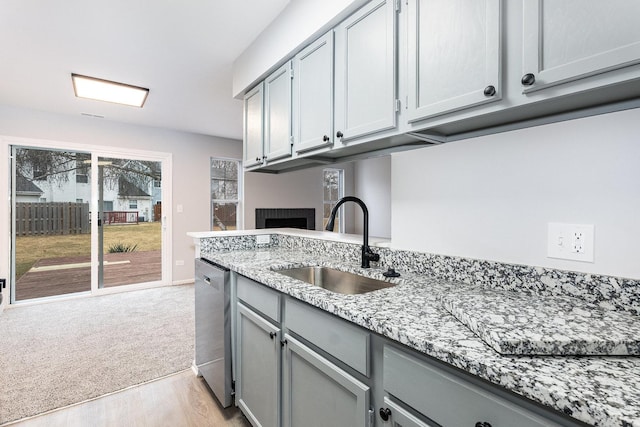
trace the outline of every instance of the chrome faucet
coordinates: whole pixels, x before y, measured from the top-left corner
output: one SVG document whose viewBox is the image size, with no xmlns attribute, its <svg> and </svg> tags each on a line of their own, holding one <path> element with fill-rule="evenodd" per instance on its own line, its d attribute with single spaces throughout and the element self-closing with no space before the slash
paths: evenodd
<svg viewBox="0 0 640 427">
<path fill-rule="evenodd" d="M 364 232 L 362 250 L 362 257 L 361 268 L 370 268 L 370 261 L 379 261 L 379 255 L 372 252 L 369 246 L 368 237 L 368 209 L 361 199 L 351 196 L 346 196 L 339 200 L 332 210 L 330 216 L 329 220 L 326 226 L 326 231 L 333 231 L 334 227 L 335 219 L 338 210 L 341 205 L 349 201 L 357 203 L 363 209 L 364 223 L 363 228 Z"/>
</svg>

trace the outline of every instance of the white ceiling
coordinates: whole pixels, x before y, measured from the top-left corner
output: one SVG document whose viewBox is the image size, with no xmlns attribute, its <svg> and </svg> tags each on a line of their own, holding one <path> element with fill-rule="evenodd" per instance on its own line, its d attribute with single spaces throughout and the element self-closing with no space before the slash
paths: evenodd
<svg viewBox="0 0 640 427">
<path fill-rule="evenodd" d="M 289 0 L 115 0 L 102 1 L 82 0 L 0 0 L 0 104 L 79 116 L 84 113 L 102 116 L 109 120 L 166 128 L 238 139 L 242 138 L 242 102 L 232 98 L 232 63 L 256 37 L 288 4 Z M 143 109 L 76 98 L 73 92 L 71 72 L 150 88 L 150 93 Z M 83 117 L 87 120 L 104 120 L 88 117 Z"/>
</svg>

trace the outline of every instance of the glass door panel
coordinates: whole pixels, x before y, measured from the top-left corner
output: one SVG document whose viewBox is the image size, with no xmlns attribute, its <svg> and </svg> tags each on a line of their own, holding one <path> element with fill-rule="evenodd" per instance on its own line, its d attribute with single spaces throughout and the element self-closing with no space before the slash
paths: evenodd
<svg viewBox="0 0 640 427">
<path fill-rule="evenodd" d="M 162 219 L 161 212 L 162 162 L 110 157 L 98 157 L 98 288 L 118 286 L 158 281 L 162 281 Z"/>
<path fill-rule="evenodd" d="M 89 153 L 13 146 L 12 151 L 12 247 L 13 260 L 12 302 L 91 291 L 91 229 L 90 225 L 91 175 L 91 157 Z"/>
</svg>

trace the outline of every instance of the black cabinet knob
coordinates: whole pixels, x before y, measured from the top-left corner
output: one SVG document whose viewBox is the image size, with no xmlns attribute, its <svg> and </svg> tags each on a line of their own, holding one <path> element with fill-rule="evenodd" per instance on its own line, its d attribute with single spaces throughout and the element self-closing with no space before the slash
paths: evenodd
<svg viewBox="0 0 640 427">
<path fill-rule="evenodd" d="M 384 421 L 388 421 L 391 415 L 391 410 L 388 408 L 380 408 L 379 410 L 379 414 L 382 420 Z"/>
<path fill-rule="evenodd" d="M 476 422 L 475 425 L 475 427 L 492 427 L 490 423 L 486 422 Z"/>
<path fill-rule="evenodd" d="M 272 340 L 275 338 L 276 334 L 275 332 L 270 332 L 269 335 Z"/>
<path fill-rule="evenodd" d="M 340 131 L 339 130 L 336 134 L 337 139 L 338 138 L 342 138 L 344 136 L 342 132 Z"/>
<path fill-rule="evenodd" d="M 534 84 L 535 82 L 535 75 L 531 73 L 528 73 L 524 75 L 521 80 L 522 85 L 526 86 L 530 86 Z"/>
<path fill-rule="evenodd" d="M 484 90 L 484 95 L 488 97 L 491 97 L 495 95 L 496 94 L 496 90 L 494 86 L 492 85 L 488 85 Z"/>
<path fill-rule="evenodd" d="M 331 139 L 326 135 L 323 136 L 323 141 L 326 142 L 327 142 Z"/>
</svg>

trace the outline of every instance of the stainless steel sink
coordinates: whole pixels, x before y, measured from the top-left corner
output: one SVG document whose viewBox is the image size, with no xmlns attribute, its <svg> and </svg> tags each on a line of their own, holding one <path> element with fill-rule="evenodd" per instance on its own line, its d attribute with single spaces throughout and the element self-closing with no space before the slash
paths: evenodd
<svg viewBox="0 0 640 427">
<path fill-rule="evenodd" d="M 305 267 L 277 270 L 278 273 L 303 281 L 312 285 L 321 287 L 333 292 L 345 294 L 360 294 L 386 288 L 396 286 L 396 283 L 391 283 L 363 276 L 326 267 L 318 266 Z"/>
</svg>

